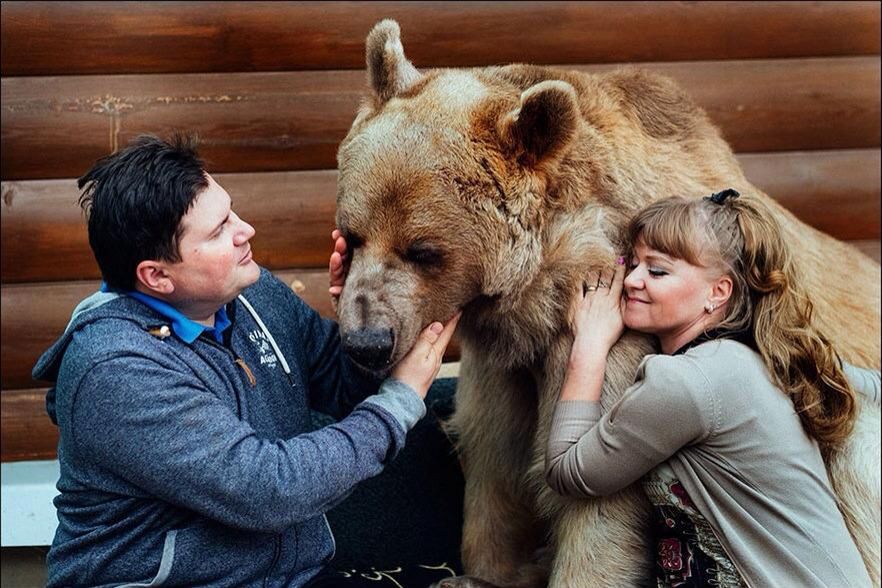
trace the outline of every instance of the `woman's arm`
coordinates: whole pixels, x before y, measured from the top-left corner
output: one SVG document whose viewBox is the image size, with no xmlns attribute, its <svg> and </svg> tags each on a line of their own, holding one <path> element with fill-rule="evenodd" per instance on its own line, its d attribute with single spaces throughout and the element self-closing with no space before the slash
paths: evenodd
<svg viewBox="0 0 882 588">
<path fill-rule="evenodd" d="M 642 381 L 632 387 L 605 417 L 601 418 L 600 400 L 609 350 L 623 332 L 621 301 L 624 277 L 624 261 L 621 257 L 614 273 L 595 277 L 584 285 L 576 300 L 574 319 L 575 338 L 560 399 L 556 407 L 546 452 L 546 481 L 560 494 L 580 496 L 596 496 L 614 492 L 632 483 L 685 445 L 706 437 L 712 429 L 714 405 L 709 384 L 697 366 L 681 365 L 692 361 L 682 358 L 662 358 L 647 363 L 642 372 Z"/>
<path fill-rule="evenodd" d="M 573 400 L 557 402 L 546 452 L 546 481 L 557 493 L 572 496 L 601 496 L 615 492 L 631 484 L 685 446 L 703 441 L 713 434 L 719 418 L 710 385 L 693 360 L 683 357 L 658 357 L 647 360 L 642 369 L 640 378 L 605 415 L 601 415 L 599 402 Z"/>
</svg>

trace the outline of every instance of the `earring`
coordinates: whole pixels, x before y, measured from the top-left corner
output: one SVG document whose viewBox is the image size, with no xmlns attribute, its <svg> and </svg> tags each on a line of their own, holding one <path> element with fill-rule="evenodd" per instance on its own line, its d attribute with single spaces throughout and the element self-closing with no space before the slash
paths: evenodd
<svg viewBox="0 0 882 588">
<path fill-rule="evenodd" d="M 705 311 L 709 314 L 713 313 L 716 307 L 713 303 L 708 302 L 705 306 Z"/>
</svg>

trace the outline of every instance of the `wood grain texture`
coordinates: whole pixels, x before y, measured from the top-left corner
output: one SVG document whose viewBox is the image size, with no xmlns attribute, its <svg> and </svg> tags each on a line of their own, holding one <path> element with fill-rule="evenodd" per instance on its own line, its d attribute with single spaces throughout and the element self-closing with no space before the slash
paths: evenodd
<svg viewBox="0 0 882 588">
<path fill-rule="evenodd" d="M 214 176 L 233 198 L 236 212 L 256 228 L 257 233 L 252 242 L 257 262 L 271 269 L 288 268 L 315 268 L 327 265 L 332 243 L 330 234 L 334 227 L 336 170 L 323 171 L 222 174 Z M 2 183 L 2 260 L 0 272 L 3 283 L 97 279 L 100 275 L 89 247 L 85 220 L 77 202 L 79 193 L 74 179 L 66 180 L 42 180 Z"/>
<path fill-rule="evenodd" d="M 352 122 L 365 85 L 364 71 L 300 72 L 273 73 L 191 74 L 6 78 L 1 79 L 3 151 L 0 155 L 0 172 L 3 180 L 79 177 L 99 158 L 123 146 L 138 134 L 149 132 L 165 136 L 178 129 L 196 132 L 203 138 L 202 152 L 212 173 L 329 169 L 336 167 L 336 149 Z M 674 78 L 708 113 L 736 152 L 871 148 L 880 146 L 880 58 L 875 57 L 635 64 Z M 610 71 L 616 64 L 571 67 L 586 72 Z"/>
<path fill-rule="evenodd" d="M 64 330 L 71 312 L 79 301 L 97 290 L 99 283 L 94 281 L 7 285 L 0 288 L 0 308 L 3 318 L 0 328 L 0 358 L 3 368 L 0 386 L 4 389 L 16 389 L 33 387 L 35 383 L 30 376 L 31 369 L 41 353 L 47 349 Z M 333 314 L 327 292 L 327 276 L 325 270 L 275 271 L 282 280 L 292 286 L 304 300 L 324 316 L 332 318 Z M 880 240 L 875 240 L 849 241 L 860 252 L 879 264 L 880 258 Z M 459 357 L 459 348 L 455 338 L 444 359 L 451 362 Z"/>
<path fill-rule="evenodd" d="M 841 240 L 879 239 L 882 208 L 882 160 L 879 149 L 857 150 L 739 154 L 738 159 L 748 179 L 806 223 Z"/>
<path fill-rule="evenodd" d="M 200 133 L 209 170 L 234 197 L 237 211 L 257 228 L 254 255 L 325 317 L 334 315 L 327 293 L 326 265 L 334 214 L 336 147 L 347 131 L 365 89 L 364 40 L 371 27 L 385 16 L 399 20 L 407 55 L 418 68 L 465 67 L 524 62 L 599 73 L 629 63 L 672 76 L 708 113 L 735 150 L 748 178 L 807 223 L 851 243 L 858 253 L 880 262 L 880 2 L 11 2 L 3 1 L 0 23 L 0 110 L 2 201 L 0 321 L 0 461 L 55 458 L 58 432 L 45 413 L 45 386 L 29 377 L 35 360 L 62 332 L 76 303 L 97 289 L 98 272 L 89 249 L 74 180 L 99 159 L 145 131 L 164 136 L 177 129 Z M 444 360 L 460 357 L 456 337 Z"/>
<path fill-rule="evenodd" d="M 739 159 L 749 179 L 810 225 L 843 240 L 876 239 L 880 238 L 880 149 L 742 154 Z M 217 174 L 216 179 L 232 195 L 237 213 L 257 229 L 253 242 L 256 261 L 270 269 L 323 267 L 327 262 L 331 244 L 330 233 L 334 226 L 336 170 L 320 171 Z M 78 192 L 74 179 L 62 180 L 38 180 L 2 183 L 2 247 L 0 251 L 0 275 L 3 283 L 37 282 L 94 279 L 100 276 L 89 247 L 83 216 L 77 204 Z"/>
<path fill-rule="evenodd" d="M 6 462 L 27 460 L 52 459 L 56 457 L 57 444 L 59 436 L 58 428 L 51 421 L 46 411 L 45 399 L 46 387 L 17 390 L 3 390 L 0 394 L 0 444 L 0 461 Z"/>
<path fill-rule="evenodd" d="M 77 74 L 270 71 L 361 68 L 364 64 L 364 39 L 374 24 L 383 18 L 397 18 L 410 59 L 425 67 L 472 66 L 520 61 L 541 64 L 805 57 L 879 54 L 880 7 L 877 2 L 267 2 L 3 2 L 1 71 L 4 76 L 68 75 Z"/>
<path fill-rule="evenodd" d="M 81 300 L 98 290 L 100 283 L 96 281 L 79 281 L 3 286 L 0 290 L 0 310 L 4 319 L 0 325 L 0 360 L 3 366 L 0 389 L 17 389 L 34 387 L 38 383 L 31 379 L 30 373 L 37 359 L 64 331 L 72 311 Z M 277 277 L 287 284 L 308 304 L 324 317 L 333 318 L 334 314 L 327 290 L 327 269 L 298 271 L 286 270 L 274 272 Z M 459 358 L 459 346 L 455 339 L 447 349 L 444 361 L 453 361 Z"/>
</svg>

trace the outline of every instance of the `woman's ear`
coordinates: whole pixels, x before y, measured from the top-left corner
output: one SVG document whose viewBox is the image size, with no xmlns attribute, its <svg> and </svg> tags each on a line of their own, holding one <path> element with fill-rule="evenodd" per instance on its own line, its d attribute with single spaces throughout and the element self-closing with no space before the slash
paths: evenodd
<svg viewBox="0 0 882 588">
<path fill-rule="evenodd" d="M 711 291 L 707 302 L 714 306 L 713 307 L 718 308 L 725 304 L 731 296 L 733 289 L 733 282 L 730 276 L 724 275 L 716 279 L 711 285 Z"/>
<path fill-rule="evenodd" d="M 152 260 L 144 260 L 138 264 L 135 271 L 136 275 L 136 289 L 141 290 L 150 295 L 168 295 L 174 292 L 174 284 L 163 263 Z M 137 288 L 140 284 L 141 288 Z"/>
</svg>

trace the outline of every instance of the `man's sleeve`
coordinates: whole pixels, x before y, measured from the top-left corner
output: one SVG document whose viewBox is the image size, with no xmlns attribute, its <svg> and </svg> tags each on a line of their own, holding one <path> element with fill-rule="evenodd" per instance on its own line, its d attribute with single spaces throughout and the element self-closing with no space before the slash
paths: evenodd
<svg viewBox="0 0 882 588">
<path fill-rule="evenodd" d="M 286 440 L 273 441 L 260 438 L 194 376 L 181 372 L 177 366 L 142 357 L 130 357 L 101 361 L 82 378 L 72 401 L 70 432 L 75 448 L 84 456 L 150 494 L 237 528 L 278 532 L 295 523 L 325 512 L 361 481 L 377 474 L 404 444 L 405 430 L 400 420 L 382 402 L 363 402 L 339 423 Z"/>
<path fill-rule="evenodd" d="M 355 405 L 377 392 L 384 378 L 382 374 L 375 374 L 356 366 L 343 350 L 338 325 L 333 321 L 323 318 L 316 312 L 301 301 L 301 319 L 303 327 L 303 342 L 309 373 L 310 404 L 314 409 L 339 419 L 349 413 Z"/>
</svg>

